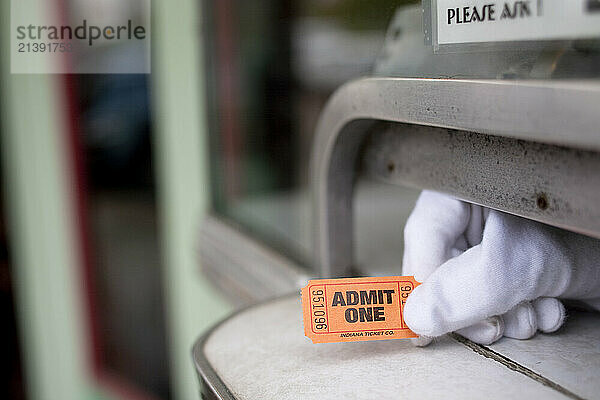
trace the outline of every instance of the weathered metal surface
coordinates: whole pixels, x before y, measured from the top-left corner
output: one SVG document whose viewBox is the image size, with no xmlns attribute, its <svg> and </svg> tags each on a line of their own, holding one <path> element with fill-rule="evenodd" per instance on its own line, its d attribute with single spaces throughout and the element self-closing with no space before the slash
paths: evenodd
<svg viewBox="0 0 600 400">
<path fill-rule="evenodd" d="M 600 237 L 600 153 L 504 137 L 446 129 L 403 124 L 381 123 L 369 139 L 363 165 L 375 178 L 392 183 L 442 191 L 467 201 L 590 235 Z"/>
<path fill-rule="evenodd" d="M 362 399 L 433 398 L 456 399 L 485 397 L 490 399 L 523 398 L 568 399 L 563 393 L 531 376 L 489 357 L 484 357 L 446 335 L 426 349 L 416 347 L 409 342 L 400 340 L 354 343 L 337 343 L 326 345 L 314 345 L 304 336 L 298 294 L 292 295 L 251 307 L 228 318 L 198 341 L 192 353 L 199 376 L 217 394 L 217 398 L 230 399 L 234 396 L 239 399 L 341 399 L 350 398 Z M 373 380 L 374 373 L 377 377 L 376 384 L 364 384 Z"/>
<path fill-rule="evenodd" d="M 582 398 L 589 399 L 599 398 L 600 390 L 600 335 L 598 335 L 598 329 L 600 325 L 600 315 L 595 312 L 584 312 L 571 309 L 567 321 L 559 331 L 553 334 L 539 334 L 528 340 L 521 340 L 505 338 L 488 347 L 493 351 L 520 365 L 529 369 L 574 393 Z"/>
</svg>

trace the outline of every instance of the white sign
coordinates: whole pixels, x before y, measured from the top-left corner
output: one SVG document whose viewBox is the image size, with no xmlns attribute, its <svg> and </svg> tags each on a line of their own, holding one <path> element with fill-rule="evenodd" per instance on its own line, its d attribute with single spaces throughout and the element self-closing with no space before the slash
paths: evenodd
<svg viewBox="0 0 600 400">
<path fill-rule="evenodd" d="M 600 37 L 600 0 L 508 0 L 504 1 L 484 0 L 437 0 L 436 10 L 437 14 L 437 44 L 448 44 L 516 41 L 539 40 L 556 40 Z"/>
</svg>

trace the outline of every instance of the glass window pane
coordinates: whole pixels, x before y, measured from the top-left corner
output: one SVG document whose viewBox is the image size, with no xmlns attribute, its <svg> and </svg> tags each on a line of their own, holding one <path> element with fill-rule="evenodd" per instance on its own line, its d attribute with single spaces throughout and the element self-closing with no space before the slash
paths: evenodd
<svg viewBox="0 0 600 400">
<path fill-rule="evenodd" d="M 211 136 L 211 166 L 214 210 L 303 264 L 310 265 L 312 250 L 312 219 L 308 177 L 312 138 L 319 114 L 331 93 L 346 81 L 371 74 L 374 63 L 383 45 L 387 26 L 398 6 L 411 2 L 391 1 L 366 2 L 359 0 L 252 1 L 216 0 L 206 2 L 205 21 L 207 28 L 208 99 Z"/>
</svg>

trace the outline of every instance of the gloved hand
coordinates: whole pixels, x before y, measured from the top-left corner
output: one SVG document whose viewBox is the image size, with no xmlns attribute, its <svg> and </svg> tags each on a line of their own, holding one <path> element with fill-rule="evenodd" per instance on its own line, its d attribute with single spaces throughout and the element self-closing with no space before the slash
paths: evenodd
<svg viewBox="0 0 600 400">
<path fill-rule="evenodd" d="M 415 275 L 416 281 L 424 282 L 412 292 L 405 305 L 404 316 L 406 324 L 421 337 L 415 340 L 416 345 L 427 345 L 433 337 L 455 331 L 478 343 L 490 344 L 504 336 L 520 339 L 530 338 L 538 331 L 553 332 L 561 326 L 565 317 L 565 308 L 558 298 L 580 300 L 600 311 L 600 241 L 533 221 L 463 202 L 435 192 L 423 191 L 405 227 L 405 244 L 403 264 L 403 275 Z"/>
</svg>

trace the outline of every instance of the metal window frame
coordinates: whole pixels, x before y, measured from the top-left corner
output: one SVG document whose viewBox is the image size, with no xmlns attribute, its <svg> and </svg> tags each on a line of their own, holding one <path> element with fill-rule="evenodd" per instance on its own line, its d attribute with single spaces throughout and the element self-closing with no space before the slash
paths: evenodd
<svg viewBox="0 0 600 400">
<path fill-rule="evenodd" d="M 597 107 L 600 102 L 600 84 L 596 81 L 511 81 L 386 78 L 367 78 L 348 83 L 336 91 L 328 103 L 318 124 L 311 163 L 315 218 L 315 240 L 316 258 L 321 276 L 345 276 L 351 274 L 353 261 L 353 246 L 352 195 L 356 164 L 361 147 L 375 121 L 382 121 L 442 128 L 548 144 L 589 151 L 600 151 L 600 114 Z M 552 215 L 530 215 L 506 208 L 514 213 L 600 237 L 600 221 L 598 216 L 584 215 L 569 224 L 556 223 Z M 565 194 L 563 201 L 569 203 L 581 194 L 577 191 Z M 479 204 L 487 205 L 483 198 L 476 197 L 476 193 L 470 199 Z M 564 171 L 557 185 L 569 179 L 568 173 Z M 511 174 L 508 168 L 499 168 L 498 173 Z M 440 185 L 430 184 L 429 188 L 444 191 Z M 447 167 L 439 164 L 437 173 Z M 594 198 L 599 199 L 599 191 L 595 191 Z"/>
</svg>

